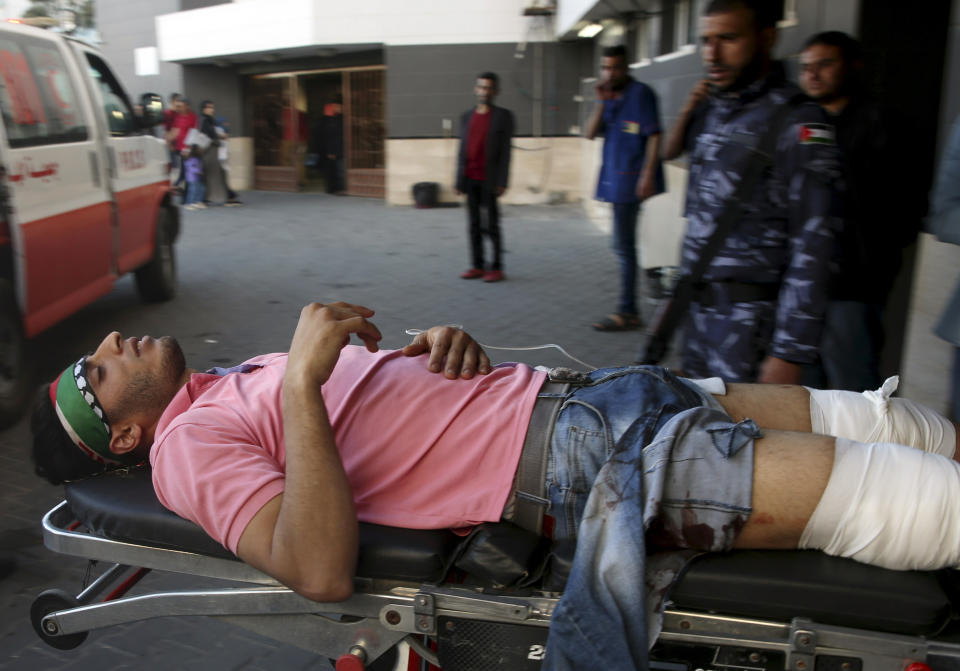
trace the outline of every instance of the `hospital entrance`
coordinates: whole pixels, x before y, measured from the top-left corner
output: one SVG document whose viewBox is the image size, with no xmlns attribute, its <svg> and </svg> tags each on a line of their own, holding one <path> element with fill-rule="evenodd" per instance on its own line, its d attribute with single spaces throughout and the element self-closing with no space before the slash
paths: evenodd
<svg viewBox="0 0 960 671">
<path fill-rule="evenodd" d="M 250 76 L 247 81 L 247 98 L 254 143 L 254 189 L 295 192 L 322 192 L 338 185 L 335 191 L 348 195 L 385 198 L 385 165 L 384 66 L 366 66 L 353 68 L 273 73 Z M 331 153 L 340 155 L 339 165 L 332 166 L 328 157 Z"/>
</svg>

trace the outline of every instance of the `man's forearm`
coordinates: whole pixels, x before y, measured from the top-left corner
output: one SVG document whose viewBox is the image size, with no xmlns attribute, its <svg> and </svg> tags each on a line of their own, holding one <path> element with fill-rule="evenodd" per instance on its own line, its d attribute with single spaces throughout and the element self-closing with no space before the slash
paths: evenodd
<svg viewBox="0 0 960 671">
<path fill-rule="evenodd" d="M 284 380 L 283 393 L 283 420 L 287 462 L 284 494 L 273 535 L 272 554 L 290 574 L 288 579 L 276 576 L 306 595 L 321 595 L 326 599 L 344 598 L 350 594 L 356 562 L 357 544 L 357 522 L 352 493 L 337 450 L 334 436 L 323 401 L 320 386 L 315 380 Z"/>
<path fill-rule="evenodd" d="M 660 134 L 658 133 L 647 138 L 643 167 L 641 171 L 640 176 L 635 187 L 635 194 L 641 203 L 657 194 L 656 174 L 659 163 L 659 154 Z"/>
<path fill-rule="evenodd" d="M 602 102 L 598 102 L 595 106 L 590 118 L 587 123 L 586 136 L 587 138 L 592 140 L 599 134 L 602 128 L 604 106 Z"/>
<path fill-rule="evenodd" d="M 661 133 L 656 133 L 648 137 L 645 152 L 644 167 L 642 173 L 642 179 L 655 179 L 659 158 L 661 139 Z"/>
</svg>

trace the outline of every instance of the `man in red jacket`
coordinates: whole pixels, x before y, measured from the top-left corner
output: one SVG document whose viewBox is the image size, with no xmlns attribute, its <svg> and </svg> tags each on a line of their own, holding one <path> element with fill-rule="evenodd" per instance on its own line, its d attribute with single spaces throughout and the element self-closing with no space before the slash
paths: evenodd
<svg viewBox="0 0 960 671">
<path fill-rule="evenodd" d="M 471 249 L 472 267 L 460 275 L 464 279 L 482 278 L 485 282 L 503 281 L 502 248 L 497 199 L 505 192 L 508 184 L 511 144 L 514 126 L 514 117 L 510 111 L 494 105 L 493 101 L 498 92 L 498 78 L 495 73 L 485 72 L 478 76 L 474 90 L 477 101 L 476 107 L 464 113 L 461 122 L 461 137 L 455 187 L 458 194 L 466 194 L 468 205 L 468 232 Z M 493 262 L 485 269 L 483 239 L 484 233 L 490 239 L 493 249 Z M 480 207 L 486 208 L 486 226 L 481 225 Z"/>
</svg>

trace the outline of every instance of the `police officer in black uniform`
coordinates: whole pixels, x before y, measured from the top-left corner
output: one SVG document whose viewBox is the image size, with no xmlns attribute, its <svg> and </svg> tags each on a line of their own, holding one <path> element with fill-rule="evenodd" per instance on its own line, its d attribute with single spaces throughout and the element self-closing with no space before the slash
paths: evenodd
<svg viewBox="0 0 960 671">
<path fill-rule="evenodd" d="M 784 68 L 770 57 L 776 37 L 777 3 L 760 0 L 711 0 L 701 21 L 701 51 L 707 71 L 707 98 L 701 86 L 672 135 L 689 138 L 690 167 L 686 207 L 688 226 L 682 249 L 682 267 L 689 273 L 751 159 L 751 153 L 772 123 L 779 123 L 774 161 L 742 204 L 738 219 L 711 262 L 691 305 L 683 352 L 683 371 L 689 376 L 718 376 L 730 381 L 799 383 L 803 366 L 816 361 L 836 233 L 842 221 L 838 214 L 839 159 L 832 129 L 821 109 L 785 78 Z M 776 113 L 784 105 L 791 107 L 785 117 Z"/>
</svg>

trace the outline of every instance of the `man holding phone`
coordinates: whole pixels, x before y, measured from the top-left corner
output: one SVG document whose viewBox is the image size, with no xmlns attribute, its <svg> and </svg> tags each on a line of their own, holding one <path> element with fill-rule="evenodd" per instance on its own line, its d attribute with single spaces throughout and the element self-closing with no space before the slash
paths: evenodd
<svg viewBox="0 0 960 671">
<path fill-rule="evenodd" d="M 650 87 L 632 78 L 629 74 L 626 48 L 622 44 L 603 49 L 601 61 L 601 78 L 596 88 L 597 104 L 587 125 L 587 137 L 592 140 L 598 135 L 604 135 L 603 160 L 598 181 L 596 199 L 613 204 L 613 248 L 620 261 L 620 299 L 615 312 L 592 325 L 597 331 L 619 331 L 637 329 L 641 323 L 636 301 L 637 250 L 636 239 L 637 221 L 642 201 L 664 191 L 662 166 L 658 158 L 661 132 L 656 95 Z"/>
</svg>

